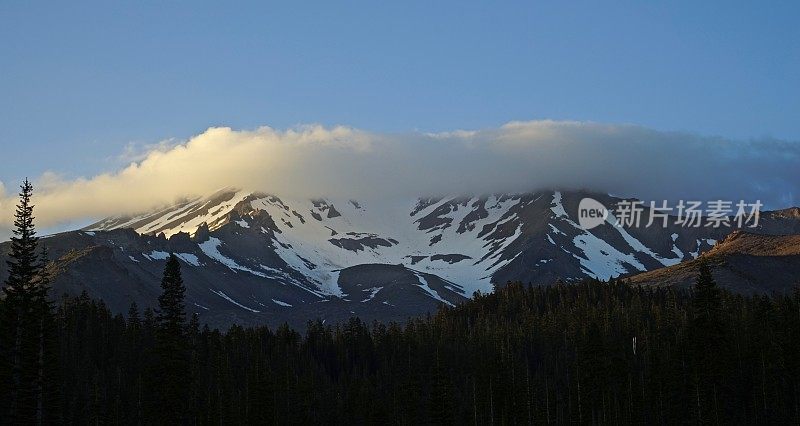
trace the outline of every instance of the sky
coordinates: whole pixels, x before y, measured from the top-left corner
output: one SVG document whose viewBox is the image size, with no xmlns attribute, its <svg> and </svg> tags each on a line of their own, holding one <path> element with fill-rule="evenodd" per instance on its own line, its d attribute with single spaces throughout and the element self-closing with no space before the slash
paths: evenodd
<svg viewBox="0 0 800 426">
<path fill-rule="evenodd" d="M 585 123 L 580 129 L 633 128 L 660 142 L 653 155 L 661 157 L 668 146 L 692 141 L 725 142 L 730 156 L 755 155 L 769 174 L 768 156 L 781 164 L 769 178 L 779 184 L 761 186 L 773 200 L 795 200 L 797 188 L 781 183 L 796 177 L 789 171 L 777 176 L 800 140 L 800 7 L 797 1 L 747 2 L 455 2 L 132 2 L 35 2 L 7 1 L 0 3 L 0 176 L 8 196 L 23 177 L 30 176 L 47 188 L 79 187 L 84 182 L 122 174 L 131 164 L 208 134 L 210 128 L 231 128 L 234 135 L 268 126 L 276 132 L 303 132 L 315 125 L 329 133 L 341 128 L 376 139 L 413 146 L 427 134 L 468 130 L 491 136 L 514 122 L 533 123 L 555 121 L 558 134 L 572 134 L 568 123 Z M 603 139 L 581 133 L 580 141 Z"/>
</svg>

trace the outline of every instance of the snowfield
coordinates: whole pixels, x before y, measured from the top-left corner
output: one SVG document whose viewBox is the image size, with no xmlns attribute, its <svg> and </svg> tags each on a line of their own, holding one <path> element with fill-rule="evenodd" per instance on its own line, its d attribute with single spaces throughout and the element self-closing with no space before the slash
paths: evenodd
<svg viewBox="0 0 800 426">
<path fill-rule="evenodd" d="M 140 234 L 161 234 L 169 238 L 185 232 L 197 249 L 175 253 L 187 265 L 198 268 L 217 262 L 235 273 L 270 279 L 302 288 L 320 298 L 333 297 L 371 301 L 382 287 L 374 285 L 367 294 L 347 295 L 339 284 L 339 271 L 349 267 L 366 264 L 403 265 L 417 273 L 420 288 L 437 301 L 451 304 L 428 285 L 424 273 L 458 285 L 446 287 L 465 296 L 493 290 L 493 280 L 501 273 L 511 277 L 541 274 L 549 277 L 572 269 L 570 279 L 586 276 L 605 279 L 658 266 L 669 266 L 699 254 L 701 243 L 713 244 L 714 240 L 705 237 L 687 240 L 674 232 L 667 232 L 659 250 L 649 247 L 615 222 L 610 214 L 606 226 L 589 230 L 581 229 L 566 207 L 563 192 L 547 191 L 530 194 L 499 194 L 479 197 L 451 196 L 438 198 L 366 200 L 334 199 L 294 199 L 239 190 L 223 190 L 209 197 L 194 199 L 156 212 L 125 218 L 109 218 L 83 231 L 89 232 L 130 227 Z M 168 252 L 154 250 L 140 255 L 145 259 L 152 261 L 167 259 Z M 252 309 L 220 292 L 215 294 L 247 309 Z M 292 306 L 274 298 L 275 305 Z"/>
</svg>

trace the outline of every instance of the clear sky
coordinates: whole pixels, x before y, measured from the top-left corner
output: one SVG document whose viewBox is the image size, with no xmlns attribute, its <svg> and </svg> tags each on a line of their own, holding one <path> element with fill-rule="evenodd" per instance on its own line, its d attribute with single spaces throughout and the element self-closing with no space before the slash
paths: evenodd
<svg viewBox="0 0 800 426">
<path fill-rule="evenodd" d="M 554 119 L 636 124 L 660 130 L 678 130 L 737 139 L 768 136 L 797 142 L 800 134 L 800 1 L 545 2 L 385 1 L 343 2 L 127 2 L 128 8 L 117 2 L 34 2 L 9 0 L 0 3 L 0 178 L 8 187 L 21 177 L 51 170 L 75 177 L 119 168 L 119 156 L 130 143 L 150 144 L 169 138 L 185 139 L 217 124 L 247 130 L 264 125 L 282 129 L 303 123 L 341 124 L 378 132 L 437 131 L 494 127 L 513 120 Z"/>
</svg>

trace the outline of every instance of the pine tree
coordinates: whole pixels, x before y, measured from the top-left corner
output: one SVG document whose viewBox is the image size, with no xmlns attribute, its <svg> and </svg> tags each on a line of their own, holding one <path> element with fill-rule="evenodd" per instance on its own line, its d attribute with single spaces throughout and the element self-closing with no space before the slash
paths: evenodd
<svg viewBox="0 0 800 426">
<path fill-rule="evenodd" d="M 11 249 L 10 258 L 7 262 L 9 275 L 5 283 L 4 292 L 6 296 L 6 305 L 18 309 L 22 309 L 23 301 L 27 302 L 31 293 L 31 289 L 40 269 L 37 253 L 38 238 L 35 230 L 32 201 L 33 185 L 26 179 L 21 186 L 20 201 L 16 208 L 13 235 L 11 239 Z"/>
<path fill-rule="evenodd" d="M 186 417 L 186 409 L 191 397 L 190 384 L 189 347 L 186 330 L 186 317 L 184 299 L 185 290 L 177 257 L 172 253 L 167 260 L 161 284 L 162 293 L 158 300 L 159 306 L 156 318 L 156 334 L 154 368 L 156 376 L 151 378 L 151 389 L 157 393 L 158 397 L 152 419 L 160 423 L 182 423 Z"/>
<path fill-rule="evenodd" d="M 720 378 L 725 370 L 725 346 L 724 325 L 722 317 L 722 310 L 721 293 L 713 277 L 707 260 L 702 259 L 699 264 L 698 276 L 694 288 L 693 300 L 692 341 L 692 352 L 694 360 L 695 402 L 695 414 L 699 421 L 715 421 L 718 414 L 719 400 L 718 394 Z"/>
<path fill-rule="evenodd" d="M 702 323 L 708 323 L 713 321 L 719 317 L 722 308 L 720 291 L 712 275 L 708 262 L 704 259 L 699 262 L 698 275 L 694 288 L 694 292 L 695 322 Z"/>
<path fill-rule="evenodd" d="M 46 390 L 52 382 L 49 377 L 54 369 L 54 326 L 52 306 L 47 299 L 49 288 L 49 277 L 43 273 L 42 262 L 37 252 L 38 240 L 35 229 L 32 203 L 33 185 L 26 179 L 21 186 L 19 203 L 16 208 L 10 258 L 7 262 L 9 275 L 3 289 L 5 297 L 2 303 L 3 345 L 3 399 L 7 404 L 6 416 L 11 422 L 26 423 L 41 423 L 45 421 L 45 396 Z"/>
<path fill-rule="evenodd" d="M 159 308 L 157 316 L 158 326 L 162 335 L 166 335 L 172 337 L 184 337 L 186 320 L 185 303 L 184 304 L 185 290 L 181 274 L 180 265 L 177 258 L 174 254 L 170 254 L 165 267 L 161 284 L 162 290 L 162 294 L 159 298 Z"/>
<path fill-rule="evenodd" d="M 24 337 L 24 326 L 30 304 L 30 288 L 38 271 L 36 251 L 38 239 L 35 235 L 35 228 L 33 222 L 33 206 L 31 205 L 32 185 L 26 180 L 21 188 L 20 201 L 16 208 L 13 235 L 11 239 L 11 249 L 10 258 L 7 262 L 9 275 L 5 283 L 3 290 L 5 297 L 3 301 L 3 321 L 5 338 L 4 353 L 8 368 L 10 383 L 8 405 L 10 418 L 15 419 L 20 409 L 19 402 L 22 391 L 22 352 Z"/>
</svg>

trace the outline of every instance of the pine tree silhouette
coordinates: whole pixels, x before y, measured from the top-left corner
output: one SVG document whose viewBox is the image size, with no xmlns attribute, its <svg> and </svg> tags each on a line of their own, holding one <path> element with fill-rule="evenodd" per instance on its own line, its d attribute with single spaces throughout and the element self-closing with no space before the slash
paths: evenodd
<svg viewBox="0 0 800 426">
<path fill-rule="evenodd" d="M 701 260 L 698 270 L 698 276 L 694 288 L 694 292 L 695 322 L 699 324 L 708 324 L 719 318 L 720 313 L 722 309 L 720 291 L 712 275 L 708 262 L 705 260 Z"/>
<path fill-rule="evenodd" d="M 156 318 L 157 329 L 156 334 L 154 365 L 156 375 L 151 378 L 152 389 L 158 396 L 154 405 L 151 419 L 157 422 L 174 424 L 184 422 L 187 414 L 186 407 L 190 401 L 191 389 L 189 362 L 189 348 L 186 330 L 186 318 L 184 298 L 185 292 L 178 259 L 174 254 L 170 254 L 165 267 L 161 284 L 162 293 L 158 300 L 159 306 Z"/>
<path fill-rule="evenodd" d="M 55 327 L 52 304 L 48 300 L 50 278 L 43 266 L 46 262 L 47 253 L 37 254 L 38 239 L 35 230 L 32 199 L 33 185 L 26 179 L 21 186 L 19 203 L 16 208 L 10 258 L 7 262 L 9 275 L 3 289 L 5 296 L 0 307 L 2 314 L 2 331 L 3 337 L 2 358 L 3 400 L 6 404 L 4 412 L 9 420 L 16 423 L 42 423 L 48 420 L 55 393 L 54 373 L 57 368 Z"/>
</svg>

